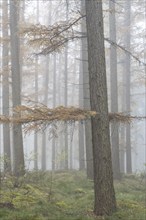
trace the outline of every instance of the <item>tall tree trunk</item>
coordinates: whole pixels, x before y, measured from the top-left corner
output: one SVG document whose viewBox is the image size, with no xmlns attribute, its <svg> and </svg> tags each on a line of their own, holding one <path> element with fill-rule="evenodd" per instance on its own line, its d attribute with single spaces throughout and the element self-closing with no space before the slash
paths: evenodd
<svg viewBox="0 0 146 220">
<path fill-rule="evenodd" d="M 68 104 L 68 84 L 67 86 L 68 82 L 68 44 L 67 42 L 65 49 L 65 69 L 64 73 L 65 81 L 64 98 L 64 104 L 66 108 Z M 67 171 L 68 167 L 68 128 L 67 123 L 65 123 L 64 136 L 65 152 L 65 168 Z M 69 11 L 68 13 L 69 7 L 69 3 L 67 0 L 66 5 L 66 19 L 68 22 L 68 15 Z"/>
<path fill-rule="evenodd" d="M 20 49 L 18 33 L 18 24 L 19 16 L 18 12 L 19 6 L 18 1 L 12 0 L 10 0 L 10 27 L 11 53 L 11 59 L 12 79 L 12 93 L 13 109 L 17 106 L 21 105 L 21 96 L 20 75 L 20 56 L 19 58 L 20 53 Z M 21 125 L 18 125 L 14 124 L 13 127 L 13 133 L 14 161 L 14 171 L 15 175 L 20 175 L 24 174 L 24 160 L 23 143 L 22 130 Z M 15 117 L 18 115 L 14 115 Z"/>
<path fill-rule="evenodd" d="M 83 74 L 83 93 L 84 109 L 89 110 L 91 109 L 90 102 L 90 97 L 89 84 L 89 80 L 88 61 L 88 55 L 87 40 L 86 38 L 82 38 L 82 56 Z M 91 124 L 91 120 L 87 120 L 86 122 L 85 120 L 85 138 L 86 156 L 87 174 L 87 178 L 92 179 L 93 179 L 93 158 L 92 143 L 92 139 Z M 82 21 L 82 25 L 81 27 L 83 35 L 86 35 L 86 22 L 84 18 Z M 81 8 L 82 14 L 85 14 L 85 0 L 82 0 L 81 3 Z"/>
<path fill-rule="evenodd" d="M 79 123 L 79 168 L 80 170 L 84 170 L 85 168 L 85 160 L 84 156 L 85 158 L 84 145 L 84 123 L 80 122 Z M 79 79 L 79 107 L 83 109 L 83 103 L 84 105 L 83 100 L 83 66 L 81 61 L 80 64 Z M 82 45 L 81 47 L 81 56 L 80 56 L 82 60 Z"/>
<path fill-rule="evenodd" d="M 38 170 L 38 135 L 37 130 L 35 130 L 34 135 L 34 153 L 35 157 L 34 158 L 34 169 L 37 170 Z M 34 76 L 35 80 L 34 78 L 35 84 L 35 103 L 38 103 L 38 93 L 39 93 L 38 89 L 39 91 L 38 86 L 38 57 L 36 57 L 35 60 L 35 74 Z M 37 2 L 36 18 L 36 22 L 39 23 L 39 0 Z"/>
<path fill-rule="evenodd" d="M 109 128 L 108 105 L 107 96 L 106 73 L 105 61 L 104 40 L 103 22 L 102 5 L 102 0 L 86 0 L 86 17 L 87 31 L 88 51 L 89 73 L 90 97 L 91 106 L 91 110 L 98 112 L 100 116 L 96 116 L 92 121 L 92 136 L 93 152 L 94 174 L 94 186 L 95 194 L 94 213 L 99 216 L 108 215 L 112 214 L 116 209 L 116 202 L 114 188 L 113 184 L 112 163 L 111 158 L 110 139 Z"/>
<path fill-rule="evenodd" d="M 116 113 L 118 112 L 118 97 L 117 78 L 117 48 L 111 44 L 110 47 L 110 77 L 111 85 L 110 83 L 111 93 L 111 112 Z M 120 179 L 121 175 L 120 174 L 120 169 L 119 150 L 119 126 L 117 122 L 113 122 L 111 125 L 111 135 L 112 153 L 112 157 L 113 171 L 114 179 Z M 110 34 L 110 40 L 114 42 L 116 42 L 116 26 L 115 7 L 115 2 L 110 0 L 109 1 L 109 16 Z"/>
<path fill-rule="evenodd" d="M 144 43 L 144 62 L 146 63 L 146 0 L 144 0 L 145 10 L 145 28 Z M 146 114 L 146 64 L 144 70 L 145 74 L 145 116 Z M 146 146 L 146 118 L 145 120 L 145 148 Z M 146 159 L 146 156 L 145 157 Z"/>
<path fill-rule="evenodd" d="M 126 110 L 129 114 L 130 112 L 130 88 L 131 70 L 131 63 L 130 54 L 126 53 L 125 56 L 125 64 L 126 82 Z M 125 43 L 125 47 L 129 52 L 130 50 L 130 43 L 131 39 L 130 35 L 131 17 L 131 0 L 127 1 L 126 0 L 125 11 L 125 27 L 127 27 L 127 30 L 125 34 L 125 40 L 124 45 Z M 132 173 L 132 166 L 131 149 L 131 131 L 130 124 L 127 124 L 126 127 L 126 169 L 127 173 Z"/>
<path fill-rule="evenodd" d="M 56 54 L 54 54 L 54 62 L 53 66 L 54 64 L 53 79 L 53 108 L 57 107 L 56 106 L 56 72 L 57 74 L 56 69 L 56 61 L 57 57 L 56 59 Z M 55 165 L 56 155 L 56 142 L 55 137 L 53 137 L 52 144 L 52 170 L 55 170 L 55 167 L 56 163 Z"/>
<path fill-rule="evenodd" d="M 50 58 L 49 54 L 46 58 L 46 67 L 45 71 L 44 84 L 44 102 L 43 100 L 44 105 L 46 105 L 47 107 L 48 103 L 48 96 L 49 80 L 49 66 L 50 62 Z M 45 171 L 47 167 L 46 155 L 47 153 L 47 146 L 46 135 L 46 131 L 44 131 L 42 135 L 42 164 L 41 162 L 42 166 L 42 170 L 44 170 Z M 51 25 L 51 15 L 52 5 L 52 1 L 50 1 L 49 4 L 49 10 L 48 23 L 47 21 L 48 25 Z"/>
<path fill-rule="evenodd" d="M 9 45 L 6 40 L 8 37 L 8 1 L 6 0 L 2 2 L 3 15 L 2 16 L 2 31 L 3 39 L 2 56 L 2 68 L 3 72 L 2 79 L 2 101 L 3 111 L 3 115 L 9 116 L 9 57 Z M 4 153 L 4 169 L 5 173 L 6 171 L 10 172 L 11 170 L 11 155 L 10 136 L 10 131 L 9 124 L 3 124 L 3 135 Z"/>
</svg>

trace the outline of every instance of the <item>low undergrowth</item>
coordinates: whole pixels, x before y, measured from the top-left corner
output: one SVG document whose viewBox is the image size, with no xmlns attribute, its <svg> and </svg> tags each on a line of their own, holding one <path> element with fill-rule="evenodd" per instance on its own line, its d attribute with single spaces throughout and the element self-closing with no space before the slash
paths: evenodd
<svg viewBox="0 0 146 220">
<path fill-rule="evenodd" d="M 1 177 L 0 200 L 0 219 L 3 220 L 94 220 L 99 218 L 95 217 L 93 213 L 94 192 L 93 187 L 93 181 L 87 180 L 85 174 L 79 171 L 59 172 L 54 173 L 50 172 L 42 172 L 29 172 L 24 177 L 18 178 L 6 175 Z M 126 176 L 120 182 L 115 180 L 115 186 L 118 210 L 112 216 L 103 218 L 106 220 L 146 220 L 146 209 L 145 205 L 146 194 L 145 179 L 140 177 L 132 176 L 133 177 Z"/>
</svg>

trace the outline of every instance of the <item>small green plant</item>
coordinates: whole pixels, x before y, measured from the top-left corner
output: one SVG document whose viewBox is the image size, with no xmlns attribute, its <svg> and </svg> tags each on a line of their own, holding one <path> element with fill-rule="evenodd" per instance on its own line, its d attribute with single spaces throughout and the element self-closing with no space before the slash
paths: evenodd
<svg viewBox="0 0 146 220">
<path fill-rule="evenodd" d="M 93 186 L 93 182 L 86 179 L 85 173 L 77 171 L 59 172 L 51 172 L 34 171 L 28 172 L 22 177 L 16 177 L 7 174 L 2 180 L 0 195 L 0 219 L 5 220 L 50 220 L 95 220 L 102 219 L 95 217 L 93 211 L 93 203 L 94 197 Z M 119 182 L 115 182 L 116 195 L 117 199 L 118 209 L 112 216 L 102 218 L 105 220 L 129 220 L 133 219 L 140 220 L 145 220 L 145 187 L 144 180 L 142 183 L 140 175 L 133 178 L 124 178 Z"/>
</svg>

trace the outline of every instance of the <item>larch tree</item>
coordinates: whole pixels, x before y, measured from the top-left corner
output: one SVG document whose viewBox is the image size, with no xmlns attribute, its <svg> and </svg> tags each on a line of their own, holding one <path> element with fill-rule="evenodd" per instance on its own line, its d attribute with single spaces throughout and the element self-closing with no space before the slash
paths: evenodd
<svg viewBox="0 0 146 220">
<path fill-rule="evenodd" d="M 111 154 L 110 142 L 109 125 L 108 108 L 107 95 L 106 72 L 105 60 L 104 41 L 103 21 L 102 6 L 102 0 L 85 0 L 87 33 L 88 51 L 89 75 L 90 94 L 91 110 L 99 113 L 99 115 L 92 119 L 92 133 L 93 155 L 94 177 L 94 189 L 95 193 L 94 212 L 97 216 L 111 215 L 116 209 L 116 202 L 113 181 Z"/>
<path fill-rule="evenodd" d="M 21 82 L 20 77 L 21 73 L 20 68 L 20 48 L 18 32 L 19 11 L 19 2 L 14 0 L 10 0 L 10 32 L 11 52 L 11 61 L 12 81 L 12 97 L 13 109 L 17 106 L 21 105 Z M 22 129 L 20 124 L 14 124 L 13 127 L 13 142 L 14 162 L 13 160 L 14 168 L 14 174 L 18 176 L 24 174 L 24 159 L 23 144 Z M 14 116 L 17 117 L 17 115 Z"/>
</svg>

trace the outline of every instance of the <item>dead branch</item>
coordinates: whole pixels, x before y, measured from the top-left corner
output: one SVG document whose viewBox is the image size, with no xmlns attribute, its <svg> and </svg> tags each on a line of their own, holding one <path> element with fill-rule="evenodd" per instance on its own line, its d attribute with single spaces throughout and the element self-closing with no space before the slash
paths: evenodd
<svg viewBox="0 0 146 220">
<path fill-rule="evenodd" d="M 9 116 L 0 116 L 0 122 L 3 123 L 9 123 L 14 124 L 12 123 L 20 124 L 24 125 L 25 131 L 43 130 L 50 125 L 53 125 L 54 123 L 61 122 L 71 123 L 71 124 L 77 121 L 82 121 L 95 117 L 100 117 L 100 114 L 94 111 L 84 110 L 79 108 L 71 107 L 66 107 L 60 106 L 53 109 L 46 107 L 48 106 L 42 105 L 37 105 L 33 106 L 17 106 L 14 110 L 14 112 L 13 116 L 7 117 Z M 113 121 L 123 123 L 131 123 L 134 119 L 138 120 L 143 119 L 145 119 L 146 117 L 140 117 L 128 115 L 126 115 L 123 113 L 109 113 L 109 121 L 111 122 Z"/>
</svg>

